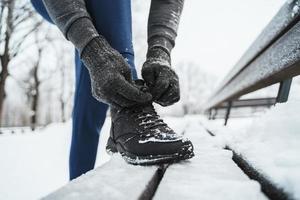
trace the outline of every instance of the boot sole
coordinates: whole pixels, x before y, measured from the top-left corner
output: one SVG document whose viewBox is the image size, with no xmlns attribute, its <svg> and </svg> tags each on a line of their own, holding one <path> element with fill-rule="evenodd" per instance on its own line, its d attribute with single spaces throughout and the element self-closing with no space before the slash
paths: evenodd
<svg viewBox="0 0 300 200">
<path fill-rule="evenodd" d="M 194 157 L 193 148 L 192 144 L 191 143 L 187 143 L 183 145 L 180 151 L 176 153 L 167 155 L 158 155 L 138 156 L 136 155 L 128 152 L 119 144 L 114 142 L 110 137 L 109 139 L 106 148 L 107 153 L 111 155 L 119 152 L 123 158 L 126 162 L 135 165 L 153 165 L 157 164 L 174 163 L 184 160 L 190 159 L 190 158 Z"/>
</svg>

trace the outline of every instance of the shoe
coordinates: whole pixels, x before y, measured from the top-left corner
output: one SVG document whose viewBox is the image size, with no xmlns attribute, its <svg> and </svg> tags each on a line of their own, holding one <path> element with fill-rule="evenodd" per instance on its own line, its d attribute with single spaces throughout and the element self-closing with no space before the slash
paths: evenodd
<svg viewBox="0 0 300 200">
<path fill-rule="evenodd" d="M 182 160 L 191 159 L 194 155 L 192 142 L 177 134 L 165 123 L 163 121 L 156 112 L 151 101 L 149 103 L 128 108 L 111 108 L 111 117 L 112 121 L 110 133 L 106 148 L 107 152 L 111 154 L 119 152 L 126 161 L 131 164 L 142 165 L 151 165 L 156 164 L 177 162 Z M 134 83 L 144 91 L 146 86 L 142 80 L 139 80 Z"/>
</svg>

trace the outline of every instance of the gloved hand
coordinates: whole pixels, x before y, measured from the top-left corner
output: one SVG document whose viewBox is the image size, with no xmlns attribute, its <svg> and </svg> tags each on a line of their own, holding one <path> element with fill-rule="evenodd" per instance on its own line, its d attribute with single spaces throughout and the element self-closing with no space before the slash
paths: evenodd
<svg viewBox="0 0 300 200">
<path fill-rule="evenodd" d="M 167 106 L 175 103 L 179 101 L 180 97 L 179 81 L 177 75 L 174 70 L 171 69 L 171 60 L 169 54 L 160 47 L 154 47 L 149 49 L 147 55 L 147 59 L 142 68 L 142 76 L 146 83 L 149 88 L 155 102 L 163 106 Z"/>
<path fill-rule="evenodd" d="M 149 92 L 145 92 L 134 86 L 131 75 L 131 71 L 128 64 L 120 54 L 110 46 L 106 40 L 102 36 L 92 39 L 83 50 L 81 54 L 82 59 L 87 68 L 88 68 L 91 80 L 92 95 L 99 101 L 101 101 L 117 107 L 128 107 L 132 106 L 136 104 L 140 104 L 148 102 L 152 100 L 152 96 Z"/>
</svg>

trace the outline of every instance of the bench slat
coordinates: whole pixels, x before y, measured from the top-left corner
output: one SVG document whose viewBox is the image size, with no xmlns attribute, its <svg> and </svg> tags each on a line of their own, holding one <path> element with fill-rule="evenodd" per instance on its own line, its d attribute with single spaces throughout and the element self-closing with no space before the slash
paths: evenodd
<svg viewBox="0 0 300 200">
<path fill-rule="evenodd" d="M 118 155 L 114 155 L 110 161 L 102 166 L 79 177 L 63 187 L 43 198 L 45 200 L 97 200 L 102 199 L 111 200 L 122 199 L 127 200 L 138 199 L 145 189 L 158 168 L 157 166 L 148 167 L 136 166 L 126 164 L 124 160 Z"/>
</svg>

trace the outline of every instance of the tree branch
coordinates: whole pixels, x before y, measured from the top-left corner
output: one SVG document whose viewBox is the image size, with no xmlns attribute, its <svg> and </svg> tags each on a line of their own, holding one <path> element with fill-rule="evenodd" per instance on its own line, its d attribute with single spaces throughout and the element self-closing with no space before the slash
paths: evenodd
<svg viewBox="0 0 300 200">
<path fill-rule="evenodd" d="M 44 22 L 42 21 L 38 21 L 29 31 L 22 36 L 22 40 L 20 40 L 11 48 L 11 52 L 10 53 L 12 58 L 16 57 L 20 52 L 20 49 L 24 42 L 27 38 L 29 36 L 35 31 L 37 30 L 39 26 Z"/>
</svg>

